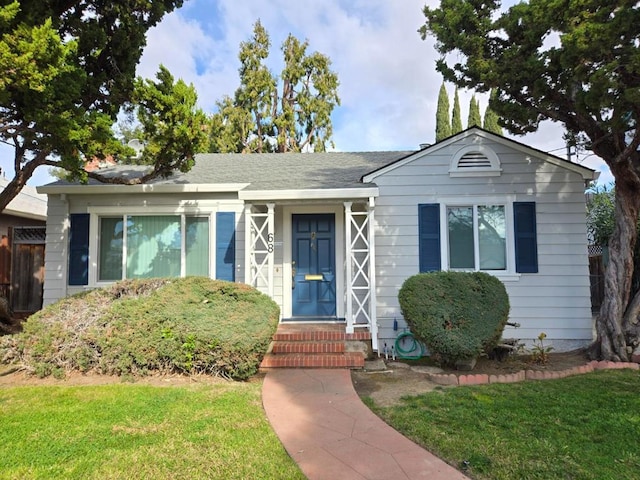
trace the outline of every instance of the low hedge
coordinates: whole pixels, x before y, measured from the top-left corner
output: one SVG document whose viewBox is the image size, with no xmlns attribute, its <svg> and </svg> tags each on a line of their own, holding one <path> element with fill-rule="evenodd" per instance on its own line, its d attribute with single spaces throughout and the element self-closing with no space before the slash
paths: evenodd
<svg viewBox="0 0 640 480">
<path fill-rule="evenodd" d="M 42 310 L 27 320 L 22 333 L 0 338 L 0 360 L 17 364 L 41 376 L 53 375 L 62 376 L 68 371 L 95 372 L 104 374 L 141 376 L 153 373 L 203 373 L 243 380 L 255 374 L 277 327 L 280 309 L 269 297 L 246 285 L 214 280 L 202 277 L 187 278 L 130 280 L 64 299 Z"/>
<path fill-rule="evenodd" d="M 493 349 L 500 339 L 509 314 L 509 299 L 505 288 L 500 280 L 483 272 L 457 272 L 450 271 L 419 274 L 408 278 L 399 291 L 399 301 L 403 315 L 414 336 L 424 343 L 431 353 L 446 363 L 452 364 L 458 361 L 474 358 Z"/>
</svg>

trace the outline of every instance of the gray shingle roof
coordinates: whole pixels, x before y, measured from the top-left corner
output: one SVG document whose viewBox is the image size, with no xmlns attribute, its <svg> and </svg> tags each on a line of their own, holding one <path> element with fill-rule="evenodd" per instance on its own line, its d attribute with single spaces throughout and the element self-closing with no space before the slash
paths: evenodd
<svg viewBox="0 0 640 480">
<path fill-rule="evenodd" d="M 356 188 L 365 186 L 360 181 L 362 176 L 405 157 L 413 152 L 395 151 L 391 152 L 343 152 L 268 154 L 200 154 L 196 156 L 195 166 L 187 173 L 178 172 L 166 179 L 155 179 L 149 183 L 158 185 L 183 184 L 205 184 L 248 183 L 246 190 L 328 189 L 341 188 Z M 143 168 L 123 165 L 104 169 L 99 172 L 106 175 L 139 175 Z M 69 183 L 60 181 L 50 185 L 64 185 Z M 89 184 L 100 184 L 91 180 Z"/>
</svg>

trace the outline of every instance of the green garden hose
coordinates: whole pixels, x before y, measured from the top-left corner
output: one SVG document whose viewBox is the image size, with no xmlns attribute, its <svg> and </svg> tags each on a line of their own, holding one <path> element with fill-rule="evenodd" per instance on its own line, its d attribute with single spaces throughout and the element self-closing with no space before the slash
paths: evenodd
<svg viewBox="0 0 640 480">
<path fill-rule="evenodd" d="M 411 332 L 405 332 L 397 335 L 395 342 L 395 348 L 398 358 L 413 360 L 419 360 L 425 353 L 424 345 L 416 339 Z M 410 339 L 409 348 L 404 348 L 400 345 L 405 343 L 405 339 Z"/>
</svg>

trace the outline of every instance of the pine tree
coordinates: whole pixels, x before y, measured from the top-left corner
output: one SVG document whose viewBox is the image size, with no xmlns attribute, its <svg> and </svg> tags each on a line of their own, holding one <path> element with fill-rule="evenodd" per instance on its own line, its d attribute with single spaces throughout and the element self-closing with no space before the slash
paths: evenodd
<svg viewBox="0 0 640 480">
<path fill-rule="evenodd" d="M 460 106 L 458 88 L 456 88 L 455 92 L 453 109 L 452 116 L 452 134 L 456 134 L 462 131 L 463 129 L 461 117 L 461 110 Z"/>
<path fill-rule="evenodd" d="M 436 142 L 443 140 L 451 135 L 451 125 L 449 119 L 449 100 L 444 81 L 440 88 L 437 107 L 436 118 Z"/>
<path fill-rule="evenodd" d="M 497 93 L 493 88 L 490 92 L 490 97 L 489 104 L 485 110 L 484 121 L 484 129 L 499 135 L 503 135 L 503 131 L 501 126 L 499 124 L 499 117 L 491 107 L 492 103 L 497 94 Z"/>
<path fill-rule="evenodd" d="M 471 99 L 470 103 L 468 121 L 468 128 L 475 126 L 482 127 L 482 121 L 480 112 L 479 103 L 476 98 L 474 93 Z"/>
</svg>

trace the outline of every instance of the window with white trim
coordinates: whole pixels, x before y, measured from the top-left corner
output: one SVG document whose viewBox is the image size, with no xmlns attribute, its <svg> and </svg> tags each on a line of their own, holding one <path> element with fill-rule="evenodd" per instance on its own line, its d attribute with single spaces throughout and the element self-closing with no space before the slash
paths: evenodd
<svg viewBox="0 0 640 480">
<path fill-rule="evenodd" d="M 470 205 L 468 206 L 448 206 L 446 210 L 448 246 L 448 264 L 450 269 L 479 270 L 507 270 L 507 252 L 506 243 L 507 237 L 505 209 L 505 205 Z"/>
<path fill-rule="evenodd" d="M 538 267 L 536 202 L 519 202 L 506 198 L 502 203 L 500 199 L 485 199 L 477 198 L 464 201 L 448 201 L 444 203 L 418 204 L 418 226 L 419 270 L 423 272 L 446 270 L 472 270 L 493 272 L 502 278 L 517 273 L 538 273 Z"/>
<path fill-rule="evenodd" d="M 137 215 L 105 216 L 99 217 L 98 272 L 98 281 L 113 281 L 125 278 L 142 278 L 193 275 L 209 276 L 209 257 L 210 245 L 208 216 L 183 215 Z"/>
</svg>

